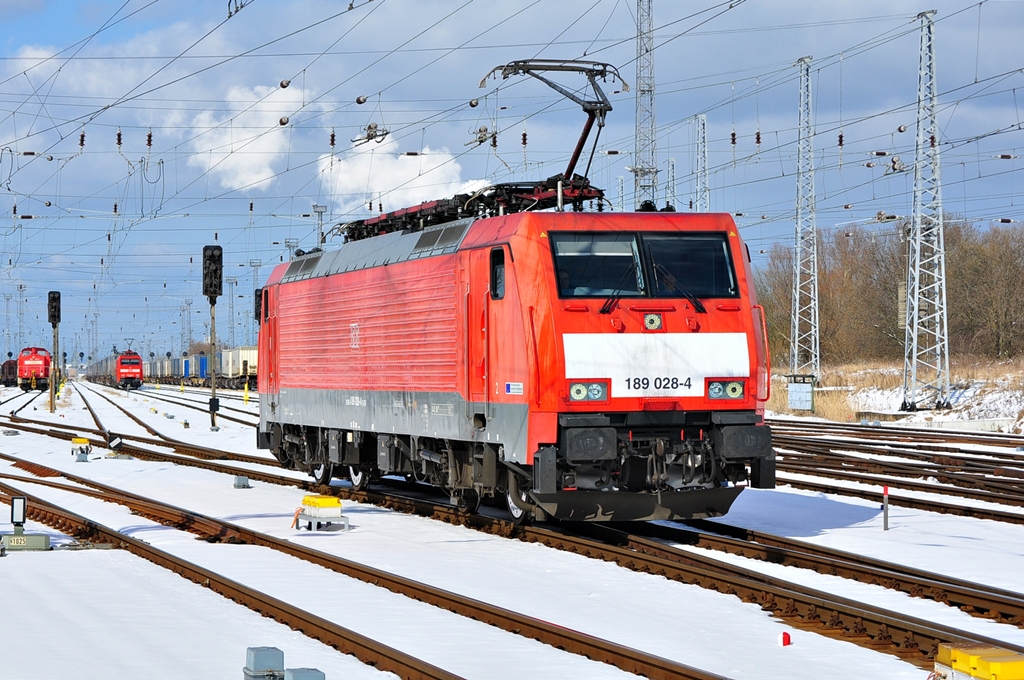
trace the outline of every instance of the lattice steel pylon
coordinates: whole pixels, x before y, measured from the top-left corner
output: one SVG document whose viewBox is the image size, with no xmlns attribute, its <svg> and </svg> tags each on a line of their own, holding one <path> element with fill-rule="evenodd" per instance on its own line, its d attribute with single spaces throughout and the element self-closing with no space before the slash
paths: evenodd
<svg viewBox="0 0 1024 680">
<path fill-rule="evenodd" d="M 708 156 L 706 126 L 706 114 L 697 114 L 694 119 L 696 138 L 696 212 L 710 212 L 710 196 L 708 176 Z"/>
<path fill-rule="evenodd" d="M 658 167 L 657 160 L 655 106 L 655 85 L 653 43 L 654 33 L 652 13 L 652 0 L 637 0 L 637 20 L 636 105 L 635 156 L 632 172 L 635 176 L 634 202 L 638 208 L 646 201 L 656 205 Z"/>
<path fill-rule="evenodd" d="M 934 408 L 950 408 L 948 333 L 946 295 L 943 212 L 941 197 L 940 154 L 936 114 L 937 92 L 935 81 L 933 9 L 917 15 L 921 23 L 920 59 L 914 177 L 913 216 L 908 240 L 907 307 L 904 376 L 904 397 L 901 410 L 916 411 L 934 398 Z"/>
<path fill-rule="evenodd" d="M 180 307 L 181 317 L 181 342 L 182 352 L 187 352 L 190 348 L 192 337 L 191 308 L 192 300 L 187 298 Z"/>
<path fill-rule="evenodd" d="M 790 372 L 794 375 L 813 375 L 816 381 L 821 376 L 818 304 L 818 268 L 816 234 L 814 180 L 811 109 L 810 55 L 799 59 L 796 64 L 800 69 L 800 85 L 797 188 L 795 225 L 795 248 L 793 258 L 792 313 L 790 343 Z"/>
</svg>

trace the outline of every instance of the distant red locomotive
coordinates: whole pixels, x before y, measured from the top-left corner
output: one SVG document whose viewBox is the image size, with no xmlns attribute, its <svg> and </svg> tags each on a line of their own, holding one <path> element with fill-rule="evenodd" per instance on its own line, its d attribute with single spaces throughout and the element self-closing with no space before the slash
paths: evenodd
<svg viewBox="0 0 1024 680">
<path fill-rule="evenodd" d="M 4 361 L 0 370 L 0 381 L 4 387 L 12 387 L 18 384 L 17 360 L 9 359 Z"/>
<path fill-rule="evenodd" d="M 51 364 L 51 355 L 49 351 L 43 348 L 35 347 L 29 347 L 22 350 L 17 360 L 18 380 L 19 386 L 25 391 L 36 389 L 46 391 L 49 387 Z"/>
<path fill-rule="evenodd" d="M 770 391 L 765 317 L 753 291 L 749 254 L 728 214 L 677 214 L 645 202 L 638 213 L 603 213 L 603 193 L 573 172 L 593 123 L 601 127 L 611 106 L 598 83 L 619 74 L 606 63 L 527 60 L 494 69 L 501 77 L 546 72 L 585 74 L 598 99 L 586 101 L 562 87 L 555 88 L 581 105 L 589 118 L 565 172 L 543 181 L 496 184 L 474 193 L 431 202 L 345 225 L 346 244 L 338 250 L 314 250 L 274 269 L 259 296 L 260 448 L 269 448 L 284 465 L 307 471 L 324 484 L 343 466 L 358 489 L 379 475 L 400 475 L 445 488 L 455 502 L 473 509 L 484 496 L 504 495 L 515 521 L 547 518 L 596 521 L 697 518 L 724 514 L 744 487 L 773 488 L 776 461 L 762 413 Z M 597 202 L 597 212 L 583 212 L 585 204 Z"/>
<path fill-rule="evenodd" d="M 125 390 L 132 389 L 139 389 L 143 383 L 143 364 L 141 356 L 136 352 L 128 350 L 115 357 L 114 362 L 114 380 L 117 387 Z"/>
</svg>

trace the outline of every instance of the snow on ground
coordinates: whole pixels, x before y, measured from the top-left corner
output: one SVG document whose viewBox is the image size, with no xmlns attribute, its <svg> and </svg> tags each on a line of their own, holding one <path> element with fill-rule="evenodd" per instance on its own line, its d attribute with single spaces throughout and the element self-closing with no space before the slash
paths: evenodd
<svg viewBox="0 0 1024 680">
<path fill-rule="evenodd" d="M 918 423 L 949 421 L 970 421 L 1008 419 L 1014 424 L 1003 427 L 1003 431 L 1021 433 L 1024 429 L 1024 391 L 1015 387 L 1020 381 L 1012 376 L 995 381 L 963 381 L 951 387 L 950 398 L 952 408 L 947 411 L 922 411 L 902 416 L 899 422 Z M 898 414 L 904 398 L 904 392 L 902 386 L 888 389 L 862 388 L 850 394 L 849 403 L 857 411 Z"/>
<path fill-rule="evenodd" d="M 424 582 L 730 677 L 763 679 L 841 677 L 856 668 L 859 676 L 920 680 L 922 671 L 892 656 L 789 627 L 739 599 L 586 558 L 373 507 L 346 503 L 352 532 L 310 532 L 291 529 L 288 522 L 303 493 L 296 489 L 256 483 L 248 490 L 233 489 L 232 477 L 163 463 L 99 458 L 86 464 L 73 462 L 68 443 L 25 434 L 0 438 L 0 451 L 89 477 Z M 271 645 L 285 649 L 286 666 L 319 666 L 330 678 L 365 677 L 378 672 L 122 551 L 53 552 L 45 554 L 13 553 L 0 562 L 0 599 L 5 621 L 19 620 L 16 630 L 0 629 L 5 646 L 47 655 L 46 673 L 0 665 L 0 678 L 55 677 L 74 673 L 77 677 L 228 677 L 239 674 L 246 646 Z M 68 504 L 69 508 L 245 582 L 468 677 L 585 678 L 623 676 L 619 671 L 422 605 L 261 548 L 210 544 L 128 514 L 125 509 L 24 482 L 27 491 Z M 890 507 L 890 531 L 882 532 L 879 506 L 864 501 L 782 488 L 773 491 L 745 490 L 725 521 L 1019 591 L 1024 559 L 1024 527 Z M 858 597 L 895 610 L 1024 645 L 1022 630 L 969 617 L 934 603 L 801 570 L 754 562 L 746 565 L 761 570 L 776 569 L 791 581 Z M 253 428 L 226 422 L 214 433 L 194 410 L 190 430 L 156 413 L 143 391 L 124 398 L 142 417 L 178 439 L 255 454 Z M 795 645 L 780 649 L 775 641 L 782 630 L 791 632 Z M 77 395 L 70 395 L 64 422 L 81 410 Z M 95 674 L 83 673 L 82 659 L 101 659 Z M 0 461 L 0 472 L 31 477 Z M 30 523 L 29 530 L 53 533 L 47 528 Z M 60 640 L 61 653 L 53 655 L 54 640 Z M 32 416 L 51 418 L 43 409 Z M 12 528 L 0 521 L 0 533 Z"/>
</svg>

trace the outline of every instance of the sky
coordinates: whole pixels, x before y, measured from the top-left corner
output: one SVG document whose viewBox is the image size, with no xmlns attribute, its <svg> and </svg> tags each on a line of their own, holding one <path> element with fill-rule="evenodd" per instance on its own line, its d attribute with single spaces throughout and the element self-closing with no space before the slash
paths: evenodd
<svg viewBox="0 0 1024 680">
<path fill-rule="evenodd" d="M 311 532 L 289 526 L 305 491 L 252 480 L 250 490 L 234 489 L 233 476 L 154 461 L 110 459 L 97 447 L 83 464 L 69 454 L 69 443 L 30 433 L 0 438 L 0 452 L 85 477 L 440 588 L 738 680 L 812 679 L 857 676 L 893 680 L 923 680 L 928 673 L 886 652 L 791 626 L 737 597 L 622 568 L 612 563 L 346 500 L 342 502 L 353 530 Z M 45 553 L 12 552 L 0 561 L 0 592 L 4 593 L 5 619 L 18 622 L 0 629 L 0 641 L 22 655 L 0 666 L 0 679 L 24 678 L 31 671 L 18 660 L 44 658 L 49 677 L 238 677 L 247 646 L 276 646 L 284 652 L 286 667 L 318 667 L 331 679 L 384 677 L 378 671 L 122 550 L 82 550 Z M 621 678 L 623 672 L 259 547 L 206 542 L 175 528 L 161 526 L 118 505 L 33 483 L 39 478 L 0 460 L 9 484 L 467 678 Z M 744 490 L 724 522 L 1017 592 L 1024 560 L 1024 526 L 890 506 L 888 531 L 877 502 L 780 487 L 773 490 Z M 684 546 L 702 555 L 807 587 L 1019 646 L 1024 640 L 1021 628 L 976 617 L 937 602 L 825 574 Z M 221 420 L 217 433 L 198 425 L 203 413 L 153 398 L 165 393 L 148 386 L 132 393 L 96 388 L 165 435 L 196 444 L 260 456 L 248 426 Z M 51 415 L 43 407 L 29 415 L 73 428 L 93 425 L 80 395 L 69 386 Z M 87 397 L 107 426 L 130 436 L 140 429 L 105 400 Z M 30 520 L 26 532 L 48 534 L 55 546 L 72 542 L 55 530 Z M 202 407 L 206 395 L 171 392 L 175 400 L 190 399 Z M 12 531 L 6 506 L 0 506 L 0 533 Z M 790 632 L 793 644 L 783 648 L 776 642 L 781 632 Z M 925 495 L 892 488 L 893 497 Z M 938 496 L 942 501 L 976 505 L 974 501 Z M 303 473 L 273 469 L 275 473 L 308 479 Z M 12 397 L 16 388 L 0 389 L 0 400 Z"/>
<path fill-rule="evenodd" d="M 597 144 L 589 175 L 615 209 L 632 209 L 636 63 L 636 3 L 631 0 L 358 0 L 202 2 L 198 0 L 7 0 L 0 8 L 0 167 L 0 291 L 4 296 L 4 352 L 53 342 L 46 316 L 47 290 L 62 291 L 61 344 L 70 355 L 103 356 L 113 348 L 177 354 L 209 333 L 209 305 L 201 293 L 202 246 L 223 245 L 226 282 L 217 308 L 217 339 L 237 345 L 254 342 L 252 291 L 293 248 L 315 246 L 319 204 L 325 231 L 351 220 L 441 197 L 484 183 L 545 178 L 563 171 L 586 118 L 579 106 L 527 76 L 483 80 L 494 67 L 519 59 L 587 59 L 610 63 L 621 77 L 602 84 L 613 106 Z M 1024 0 L 911 2 L 902 0 L 671 3 L 653 0 L 659 202 L 690 210 L 695 184 L 695 114 L 707 116 L 711 210 L 733 213 L 758 265 L 771 245 L 793 243 L 800 58 L 810 55 L 816 220 L 819 230 L 893 229 L 873 222 L 876 213 L 909 216 L 912 206 L 921 11 L 934 9 L 936 77 L 945 212 L 981 222 L 1024 219 L 1015 195 L 1020 184 L 1024 82 Z M 556 80 L 582 94 L 584 78 L 567 74 Z M 484 125 L 498 145 L 474 141 Z"/>
</svg>

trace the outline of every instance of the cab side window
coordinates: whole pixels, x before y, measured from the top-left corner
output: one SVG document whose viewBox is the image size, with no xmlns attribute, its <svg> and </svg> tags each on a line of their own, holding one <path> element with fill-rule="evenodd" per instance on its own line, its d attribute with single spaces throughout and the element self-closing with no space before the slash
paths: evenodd
<svg viewBox="0 0 1024 680">
<path fill-rule="evenodd" d="M 505 292 L 505 267 L 504 248 L 493 248 L 490 254 L 490 284 L 491 298 L 495 300 L 503 299 Z"/>
</svg>

